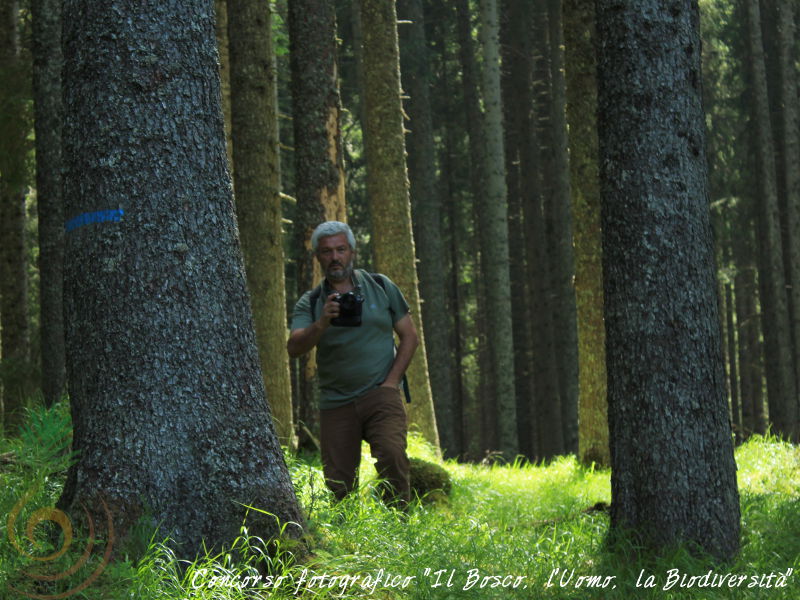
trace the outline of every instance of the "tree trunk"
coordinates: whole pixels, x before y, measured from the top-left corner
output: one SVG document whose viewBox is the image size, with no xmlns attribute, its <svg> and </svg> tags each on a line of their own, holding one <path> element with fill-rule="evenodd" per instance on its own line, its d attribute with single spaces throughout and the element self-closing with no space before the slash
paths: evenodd
<svg viewBox="0 0 800 600">
<path fill-rule="evenodd" d="M 27 68 L 20 53 L 18 23 L 19 6 L 17 0 L 1 0 L 0 5 L 0 75 L 2 79 L 0 87 L 0 321 L 2 328 L 0 342 L 0 357 L 3 361 L 4 378 L 0 385 L 4 406 L 4 425 L 7 433 L 14 431 L 21 421 L 25 397 L 30 392 L 27 378 L 30 356 L 30 336 L 28 319 L 27 264 L 25 241 L 25 205 L 26 189 L 29 183 L 26 164 L 29 145 L 27 140 L 31 123 L 28 109 L 29 93 Z"/>
<path fill-rule="evenodd" d="M 786 237 L 787 286 L 789 295 L 790 322 L 793 345 L 793 360 L 795 368 L 795 387 L 800 389 L 800 234 L 800 152 L 800 119 L 798 101 L 798 90 L 795 53 L 795 31 L 796 3 L 789 0 L 778 0 L 778 15 L 777 40 L 779 48 L 780 93 L 781 107 L 782 163 L 780 168 L 786 201 L 786 229 L 789 233 Z M 796 415 L 795 439 L 800 439 L 800 424 Z M 800 398 L 797 398 L 795 414 L 800 414 Z"/>
<path fill-rule="evenodd" d="M 570 165 L 575 255 L 575 291 L 577 306 L 578 349 L 579 357 L 579 457 L 582 462 L 608 466 L 609 460 L 605 354 L 605 327 L 603 319 L 603 283 L 596 111 L 597 105 L 594 10 L 591 4 L 577 0 L 566 0 L 564 4 L 564 27 L 567 86 L 567 113 L 569 124 Z"/>
<path fill-rule="evenodd" d="M 756 207 L 755 194 L 749 193 L 735 208 L 732 237 L 734 261 L 736 266 L 735 289 L 736 319 L 738 343 L 738 357 L 740 377 L 740 394 L 742 406 L 743 437 L 746 438 L 755 433 L 764 434 L 767 427 L 764 398 L 764 371 L 763 348 L 760 316 L 758 311 L 759 299 L 758 271 L 755 265 L 757 253 L 754 233 L 756 229 L 754 212 Z"/>
<path fill-rule="evenodd" d="M 756 268 L 741 263 L 737 268 L 737 274 L 735 282 L 735 292 L 737 331 L 739 341 L 738 348 L 738 356 L 740 368 L 740 391 L 742 415 L 742 435 L 744 439 L 755 433 L 762 434 L 766 432 L 766 421 L 762 391 L 763 387 L 763 376 L 759 322 L 756 307 L 757 281 L 756 283 Z"/>
<path fill-rule="evenodd" d="M 532 51 L 530 40 L 531 13 L 529 4 L 510 0 L 504 0 L 501 20 L 502 62 L 502 85 L 506 163 L 505 168 L 508 193 L 510 270 L 511 286 L 516 298 L 530 298 L 530 282 L 527 271 L 526 238 L 528 234 L 524 217 L 524 200 L 526 196 L 524 170 L 537 168 L 525 161 L 524 145 L 530 142 L 524 138 L 531 133 L 530 123 L 533 106 L 532 77 Z M 534 395 L 532 372 L 533 368 L 530 301 L 512 301 L 512 311 L 517 421 L 520 454 L 532 458 L 536 455 L 533 419 L 534 415 L 532 399 Z"/>
<path fill-rule="evenodd" d="M 740 377 L 737 359 L 737 346 L 740 342 L 737 338 L 734 318 L 735 312 L 733 296 L 733 282 L 724 282 L 722 291 L 724 300 L 724 305 L 726 356 L 728 368 L 728 388 L 730 400 L 730 409 L 731 419 L 735 435 L 735 440 L 737 444 L 743 439 L 742 428 L 740 385 Z"/>
<path fill-rule="evenodd" d="M 441 439 L 445 428 L 453 439 L 453 445 L 444 447 L 446 457 L 465 459 L 465 428 L 470 395 L 466 367 L 470 320 L 467 316 L 469 291 L 464 276 L 464 267 L 470 259 L 467 253 L 471 247 L 471 223 L 464 209 L 472 204 L 464 197 L 468 179 L 463 177 L 469 168 L 465 131 L 463 127 L 464 107 L 459 91 L 456 74 L 459 69 L 454 27 L 456 23 L 456 7 L 454 3 L 444 4 L 439 3 L 426 9 L 426 19 L 433 23 L 431 37 L 436 71 L 431 77 L 439 83 L 432 89 L 431 100 L 432 110 L 439 120 L 438 128 L 442 142 L 436 146 L 441 173 L 438 190 L 443 218 L 444 243 L 446 255 L 444 262 L 446 312 L 449 324 L 449 350 L 452 402 L 452 423 L 447 423 L 436 417 Z"/>
<path fill-rule="evenodd" d="M 231 137 L 232 126 L 231 121 L 231 85 L 230 58 L 228 36 L 228 15 L 227 0 L 215 0 L 216 27 L 215 27 L 219 57 L 219 69 L 221 85 L 221 96 L 226 136 L 226 146 L 229 169 L 233 177 L 233 145 Z"/>
<path fill-rule="evenodd" d="M 286 351 L 287 324 L 286 319 L 284 258 L 282 224 L 276 69 L 272 44 L 272 18 L 270 4 L 259 0 L 228 0 L 229 42 L 231 73 L 231 104 L 235 200 L 239 231 L 244 258 L 265 388 L 280 443 L 295 449 L 292 400 L 288 355 Z"/>
<path fill-rule="evenodd" d="M 409 409 L 410 423 L 418 427 L 426 440 L 438 450 L 439 442 L 428 374 L 423 323 L 420 319 L 420 302 L 418 290 L 415 249 L 411 228 L 411 215 L 405 157 L 404 129 L 400 87 L 398 39 L 395 6 L 382 0 L 360 0 L 363 31 L 363 65 L 364 135 L 367 163 L 367 190 L 373 226 L 372 241 L 376 270 L 385 273 L 397 283 L 407 299 L 420 336 L 421 343 L 408 369 L 408 377 L 412 400 Z"/>
<path fill-rule="evenodd" d="M 555 170 L 553 163 L 551 93 L 551 79 L 548 18 L 545 3 L 540 0 L 537 4 L 531 29 L 534 40 L 534 122 L 528 140 L 529 164 L 536 164 L 536 169 L 526 169 L 527 181 L 523 187 L 529 190 L 529 197 L 526 203 L 526 222 L 530 228 L 528 257 L 532 290 L 532 322 L 534 346 L 535 406 L 540 458 L 548 458 L 564 453 L 560 382 L 558 375 L 560 358 L 555 351 L 556 323 L 553 315 L 557 309 L 552 283 L 552 253 L 548 251 L 551 237 L 552 222 L 548 209 L 548 198 L 553 192 L 552 175 Z"/>
<path fill-rule="evenodd" d="M 63 116 L 61 98 L 61 0 L 33 0 L 31 4 L 33 35 L 34 68 L 33 73 L 35 116 L 37 210 L 38 214 L 40 294 L 41 383 L 42 392 L 46 405 L 50 406 L 61 399 L 65 386 L 65 356 L 63 310 L 63 269 L 64 221 L 61 183 L 61 129 Z"/>
<path fill-rule="evenodd" d="M 475 206 L 487 193 L 486 187 L 487 183 L 484 135 L 485 127 L 481 113 L 477 67 L 472 36 L 472 26 L 468 0 L 457 0 L 457 32 L 466 121 L 465 126 L 469 140 L 470 189 L 472 200 L 469 208 L 470 218 L 474 221 Z M 465 396 L 465 414 L 474 416 L 474 419 L 465 420 L 465 429 L 464 434 L 466 455 L 474 460 L 480 460 L 483 452 L 487 447 L 483 442 L 483 433 L 487 427 L 479 412 L 487 405 L 491 367 L 484 339 L 486 313 L 484 287 L 481 272 L 482 252 L 477 257 L 473 251 L 474 288 L 477 308 L 475 320 L 478 340 L 477 357 L 478 379 L 475 393 Z M 475 241 L 472 246 L 481 245 Z"/>
<path fill-rule="evenodd" d="M 555 324 L 555 351 L 559 359 L 559 371 L 564 451 L 570 453 L 578 453 L 578 352 L 576 302 L 574 283 L 575 267 L 570 189 L 570 171 L 568 151 L 566 113 L 566 92 L 561 7 L 561 0 L 548 0 L 549 45 L 552 88 L 551 100 L 552 154 L 554 162 L 553 180 L 554 188 L 548 208 L 553 222 L 553 234 L 549 242 L 553 258 L 551 269 L 553 292 L 557 308 L 553 313 Z"/>
<path fill-rule="evenodd" d="M 436 417 L 441 439 L 445 440 L 447 435 L 452 436 L 452 446 L 442 442 L 445 457 L 457 457 L 463 460 L 466 456 L 465 432 L 472 424 L 467 421 L 473 416 L 467 413 L 475 406 L 467 385 L 465 371 L 468 333 L 466 292 L 462 277 L 462 266 L 467 258 L 465 254 L 470 238 L 470 224 L 465 215 L 463 195 L 459 193 L 457 178 L 457 167 L 460 162 L 456 152 L 456 140 L 461 129 L 460 108 L 453 99 L 452 75 L 450 71 L 447 39 L 443 35 L 437 41 L 440 58 L 440 98 L 444 105 L 440 114 L 444 116 L 443 133 L 444 143 L 439 145 L 442 184 L 440 190 L 442 207 L 446 210 L 448 236 L 447 241 L 447 250 L 449 257 L 449 269 L 447 275 L 447 312 L 450 325 L 449 354 L 452 379 L 452 424 Z"/>
<path fill-rule="evenodd" d="M 67 0 L 64 4 L 64 131 L 66 238 L 65 261 L 65 304 L 67 365 L 77 461 L 70 470 L 59 506 L 77 514 L 81 505 L 101 516 L 101 501 L 108 507 L 117 535 L 124 538 L 139 518 L 171 537 L 181 558 L 234 540 L 251 506 L 270 512 L 275 518 L 249 512 L 249 533 L 268 538 L 280 534 L 279 523 L 301 522 L 301 515 L 266 402 L 227 169 L 212 0 L 201 3 L 155 0 L 137 3 Z"/>
<path fill-rule="evenodd" d="M 498 448 L 507 460 L 513 460 L 518 451 L 518 436 L 516 428 L 516 397 L 514 377 L 514 359 L 511 294 L 509 264 L 507 191 L 505 175 L 500 67 L 499 20 L 497 0 L 481 0 L 481 33 L 483 64 L 482 79 L 486 126 L 485 130 L 487 193 L 479 199 L 481 254 L 485 255 L 482 278 L 485 282 L 488 335 L 487 341 L 492 367 L 492 398 L 483 398 L 484 401 L 496 405 Z"/>
<path fill-rule="evenodd" d="M 773 137 L 770 121 L 765 67 L 758 0 L 747 0 L 750 61 L 750 69 L 755 137 L 759 205 L 757 210 L 759 226 L 759 279 L 761 287 L 762 313 L 769 409 L 774 433 L 793 439 L 798 435 L 797 427 L 798 405 L 794 366 L 792 362 L 791 332 L 789 319 L 777 192 Z"/>
<path fill-rule="evenodd" d="M 655 0 L 634 5 L 618 0 L 597 1 L 598 60 L 598 117 L 600 149 L 604 279 L 612 482 L 612 530 L 635 530 L 644 543 L 653 548 L 684 542 L 695 543 L 700 550 L 725 559 L 732 557 L 739 548 L 739 507 L 732 442 L 725 395 L 713 249 L 709 213 L 701 84 L 698 4 L 689 2 L 668 9 Z"/>
<path fill-rule="evenodd" d="M 341 105 L 337 77 L 336 40 L 336 16 L 332 4 L 324 0 L 290 0 L 288 5 L 294 145 L 294 162 L 296 209 L 294 220 L 294 253 L 297 258 L 297 296 L 315 286 L 322 276 L 312 251 L 310 238 L 315 227 L 322 222 L 330 220 L 346 221 L 345 182 L 341 132 Z M 319 435 L 317 404 L 315 351 L 299 358 L 298 412 L 300 423 L 313 435 Z M 301 431 L 300 446 L 309 446 L 310 438 Z"/>
<path fill-rule="evenodd" d="M 442 199 L 437 189 L 436 166 L 432 112 L 429 91 L 431 84 L 429 64 L 431 57 L 428 49 L 425 31 L 425 19 L 421 0 L 402 0 L 397 4 L 401 19 L 410 21 L 401 31 L 401 55 L 404 90 L 409 97 L 407 103 L 409 120 L 408 149 L 408 161 L 413 221 L 417 252 L 420 296 L 424 299 L 422 310 L 424 329 L 438 334 L 425 336 L 431 387 L 442 449 L 451 457 L 456 449 L 453 427 L 455 416 L 449 338 L 451 318 L 446 301 L 445 254 L 442 221 Z"/>
</svg>

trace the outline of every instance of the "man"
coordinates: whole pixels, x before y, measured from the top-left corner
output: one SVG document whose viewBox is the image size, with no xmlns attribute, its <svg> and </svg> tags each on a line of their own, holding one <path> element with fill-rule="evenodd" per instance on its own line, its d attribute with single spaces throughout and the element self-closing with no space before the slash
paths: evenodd
<svg viewBox="0 0 800 600">
<path fill-rule="evenodd" d="M 409 499 L 409 462 L 406 452 L 407 420 L 400 389 L 403 375 L 419 343 L 418 335 L 407 304 L 399 288 L 386 276 L 353 269 L 356 241 L 349 225 L 336 221 L 329 221 L 318 226 L 312 235 L 311 244 L 325 276 L 319 287 L 305 293 L 295 305 L 287 348 L 290 356 L 297 357 L 317 346 L 322 462 L 327 485 L 340 500 L 356 487 L 362 438 L 369 443 L 379 476 L 388 482 L 391 500 L 404 509 Z M 351 314 L 353 303 L 360 309 L 360 324 L 354 326 Z M 393 331 L 397 333 L 399 342 L 395 351 Z"/>
</svg>

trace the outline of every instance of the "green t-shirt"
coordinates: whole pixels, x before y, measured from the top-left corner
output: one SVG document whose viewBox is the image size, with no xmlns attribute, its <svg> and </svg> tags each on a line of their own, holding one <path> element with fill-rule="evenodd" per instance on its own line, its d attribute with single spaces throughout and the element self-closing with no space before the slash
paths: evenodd
<svg viewBox="0 0 800 600">
<path fill-rule="evenodd" d="M 383 382 L 391 369 L 395 354 L 393 331 L 393 325 L 408 313 L 409 307 L 399 288 L 386 275 L 377 275 L 383 278 L 385 289 L 375 282 L 370 274 L 362 270 L 354 270 L 355 282 L 364 298 L 362 306 L 362 324 L 356 327 L 331 326 L 326 329 L 317 346 L 317 358 L 320 395 L 319 405 L 321 409 L 334 408 L 346 404 Z M 313 316 L 309 306 L 313 290 L 309 290 L 299 299 L 293 310 L 291 330 L 302 329 L 311 325 L 321 315 L 326 298 L 324 291 L 319 294 Z"/>
</svg>

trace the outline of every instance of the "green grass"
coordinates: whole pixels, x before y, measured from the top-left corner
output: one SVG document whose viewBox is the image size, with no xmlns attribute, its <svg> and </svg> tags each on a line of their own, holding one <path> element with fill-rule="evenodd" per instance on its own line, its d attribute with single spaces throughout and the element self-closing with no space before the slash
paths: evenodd
<svg viewBox="0 0 800 600">
<path fill-rule="evenodd" d="M 443 463 L 454 480 L 449 502 L 416 505 L 406 519 L 377 500 L 373 467 L 365 451 L 360 493 L 334 506 L 325 490 L 318 459 L 287 458 L 307 518 L 310 554 L 299 560 L 286 543 L 270 554 L 264 542 L 243 529 L 241 536 L 226 550 L 189 563 L 177 560 L 165 542 L 142 530 L 117 561 L 108 565 L 90 584 L 72 597 L 89 599 L 238 600 L 266 598 L 339 598 L 414 599 L 481 598 L 604 599 L 757 599 L 794 600 L 800 596 L 800 450 L 773 438 L 755 437 L 736 451 L 742 512 L 742 550 L 731 564 L 719 564 L 694 556 L 684 548 L 667 549 L 658 557 L 646 556 L 631 542 L 621 541 L 612 551 L 605 545 L 610 521 L 605 513 L 585 511 L 597 502 L 610 502 L 609 471 L 582 467 L 570 456 L 542 465 L 483 466 Z M 0 445 L 0 454 L 14 452 L 15 462 L 0 468 L 0 598 L 25 598 L 11 591 L 9 585 L 28 594 L 54 595 L 72 590 L 102 565 L 99 553 L 73 575 L 57 582 L 34 584 L 24 571 L 42 570 L 23 556 L 23 551 L 40 557 L 59 547 L 36 529 L 39 548 L 26 539 L 24 524 L 35 507 L 50 507 L 59 496 L 69 458 L 64 451 L 64 432 L 69 430 L 68 412 L 61 405 L 50 411 L 33 411 L 22 439 Z M 748 577 L 735 589 L 669 586 L 671 572 L 690 577 L 704 577 L 710 570 L 712 576 L 731 574 Z M 31 489 L 35 491 L 17 515 L 16 546 L 10 542 L 7 517 Z M 411 455 L 436 460 L 419 437 L 411 437 Z M 82 545 L 76 540 L 74 549 L 55 561 L 62 570 L 77 559 Z M 784 573 L 794 568 L 784 587 L 773 586 L 784 581 L 768 575 Z M 650 578 L 655 587 L 636 587 Z M 748 587 L 755 582 L 774 587 Z"/>
</svg>

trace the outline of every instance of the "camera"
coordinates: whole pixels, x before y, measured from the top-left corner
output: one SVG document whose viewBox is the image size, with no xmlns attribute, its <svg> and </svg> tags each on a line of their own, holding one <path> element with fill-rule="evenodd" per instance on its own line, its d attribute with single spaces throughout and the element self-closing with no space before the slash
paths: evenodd
<svg viewBox="0 0 800 600">
<path fill-rule="evenodd" d="M 361 294 L 351 291 L 346 293 L 337 295 L 333 300 L 340 304 L 340 311 L 339 316 L 331 320 L 331 325 L 337 326 L 356 327 L 361 325 L 362 307 L 364 299 Z"/>
</svg>

